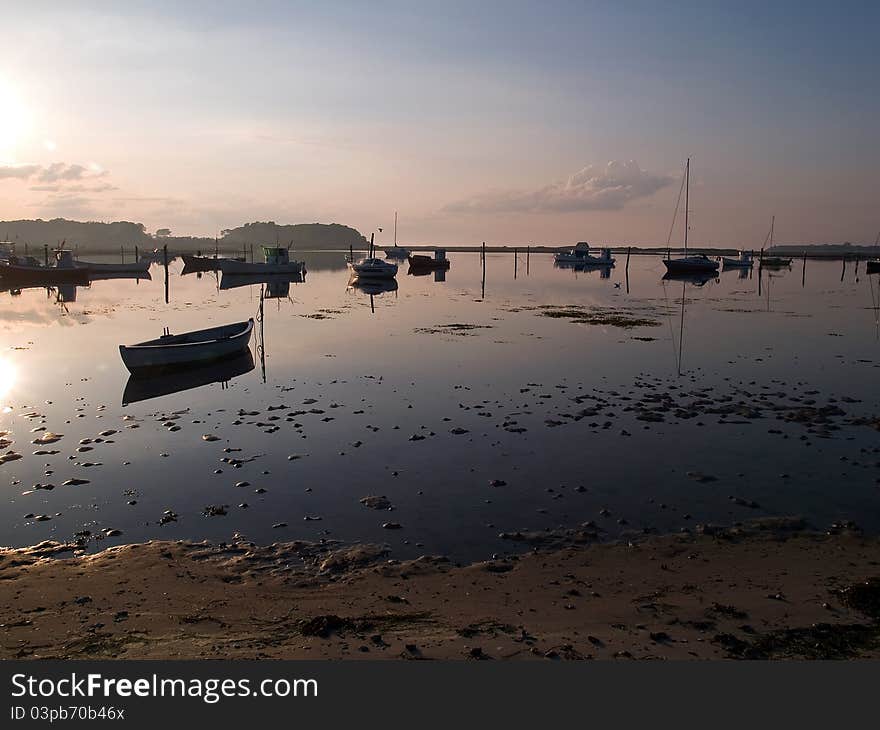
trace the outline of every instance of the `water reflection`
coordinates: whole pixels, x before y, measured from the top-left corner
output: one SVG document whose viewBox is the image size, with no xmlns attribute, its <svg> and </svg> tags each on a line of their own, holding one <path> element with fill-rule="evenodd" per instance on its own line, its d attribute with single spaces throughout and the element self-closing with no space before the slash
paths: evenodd
<svg viewBox="0 0 880 730">
<path fill-rule="evenodd" d="M 131 375 L 125 387 L 122 398 L 122 406 L 138 402 L 198 388 L 209 384 L 220 383 L 224 389 L 232 379 L 252 371 L 255 367 L 253 355 L 249 349 L 235 357 L 208 364 L 177 368 L 157 374 L 143 375 Z"/>
</svg>

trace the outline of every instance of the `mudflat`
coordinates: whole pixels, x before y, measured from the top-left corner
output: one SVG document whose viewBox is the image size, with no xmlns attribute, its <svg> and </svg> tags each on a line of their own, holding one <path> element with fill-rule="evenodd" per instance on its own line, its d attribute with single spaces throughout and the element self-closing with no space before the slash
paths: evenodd
<svg viewBox="0 0 880 730">
<path fill-rule="evenodd" d="M 0 551 L 0 655 L 4 658 L 223 658 L 552 659 L 867 658 L 880 656 L 880 540 L 845 529 L 828 533 L 807 532 L 798 521 L 775 521 L 604 544 L 570 544 L 468 565 L 456 565 L 445 558 L 427 556 L 408 561 L 389 560 L 381 546 L 296 542 L 259 546 L 242 540 L 221 544 L 157 541 L 112 547 L 94 554 L 70 556 L 69 546 L 53 542 Z"/>
</svg>

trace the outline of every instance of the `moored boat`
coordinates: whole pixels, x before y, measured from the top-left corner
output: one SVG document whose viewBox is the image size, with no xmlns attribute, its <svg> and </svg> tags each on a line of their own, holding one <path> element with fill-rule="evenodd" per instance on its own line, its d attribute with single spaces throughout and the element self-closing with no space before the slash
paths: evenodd
<svg viewBox="0 0 880 730">
<path fill-rule="evenodd" d="M 599 256 L 592 255 L 589 243 L 581 241 L 577 243 L 575 247 L 566 252 L 559 252 L 554 255 L 554 263 L 561 266 L 567 265 L 588 266 L 614 266 L 615 262 L 611 254 L 610 248 L 602 248 Z"/>
<path fill-rule="evenodd" d="M 40 263 L 33 257 L 21 257 L 14 255 L 0 263 L 0 278 L 10 283 L 50 286 L 63 283 L 82 285 L 87 285 L 89 281 L 88 271 L 72 267 L 46 266 Z"/>
<path fill-rule="evenodd" d="M 132 372 L 177 366 L 189 363 L 208 362 L 239 354 L 248 348 L 255 321 L 251 318 L 247 321 L 175 335 L 166 332 L 159 338 L 135 344 L 130 346 L 120 345 L 119 349 L 122 360 L 128 369 Z"/>
<path fill-rule="evenodd" d="M 232 260 L 240 262 L 244 262 L 244 258 L 238 257 L 226 258 L 228 257 L 208 256 L 185 254 L 180 254 L 184 264 L 182 274 L 186 274 L 196 272 L 207 272 L 220 270 L 221 261 Z"/>
<path fill-rule="evenodd" d="M 684 255 L 674 259 L 670 257 L 663 260 L 668 273 L 675 275 L 680 274 L 695 274 L 706 273 L 711 274 L 719 270 L 719 263 L 711 259 L 704 254 L 688 254 L 689 205 L 689 174 L 690 162 L 689 157 L 686 164 L 685 178 L 684 235 Z"/>
<path fill-rule="evenodd" d="M 723 269 L 751 268 L 753 265 L 753 257 L 751 252 L 747 251 L 740 251 L 738 258 L 722 257 Z"/>
<path fill-rule="evenodd" d="M 398 260 L 405 260 L 410 257 L 411 253 L 409 249 L 398 245 L 397 238 L 397 222 L 398 216 L 397 211 L 395 211 L 394 232 L 394 245 L 384 249 L 385 251 L 386 258 Z"/>
<path fill-rule="evenodd" d="M 880 260 L 868 260 L 866 263 L 866 273 L 871 274 L 880 273 Z"/>
<path fill-rule="evenodd" d="M 449 269 L 450 263 L 446 256 L 445 249 L 436 249 L 433 256 L 415 254 L 407 257 L 411 270 L 423 270 L 428 271 L 438 269 Z"/>
<path fill-rule="evenodd" d="M 275 246 L 262 246 L 264 257 L 264 262 L 249 262 L 232 259 L 218 259 L 217 268 L 225 274 L 262 274 L 305 273 L 304 261 L 290 261 L 288 248 Z"/>
<path fill-rule="evenodd" d="M 353 275 L 359 279 L 393 279 L 398 274 L 398 265 L 375 257 L 374 252 L 374 234 L 371 234 L 369 256 L 356 262 L 350 254 L 350 256 L 347 263 Z"/>
</svg>

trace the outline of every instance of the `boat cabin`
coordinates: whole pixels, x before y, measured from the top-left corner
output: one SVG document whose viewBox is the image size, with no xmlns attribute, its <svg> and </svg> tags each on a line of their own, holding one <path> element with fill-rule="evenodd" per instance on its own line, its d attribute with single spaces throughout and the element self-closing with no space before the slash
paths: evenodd
<svg viewBox="0 0 880 730">
<path fill-rule="evenodd" d="M 75 268 L 74 260 L 72 251 L 65 249 L 57 249 L 54 253 L 57 268 Z"/>
<path fill-rule="evenodd" d="M 264 257 L 264 262 L 267 264 L 278 265 L 284 265 L 289 264 L 289 253 L 287 247 L 278 247 L 262 246 Z"/>
</svg>

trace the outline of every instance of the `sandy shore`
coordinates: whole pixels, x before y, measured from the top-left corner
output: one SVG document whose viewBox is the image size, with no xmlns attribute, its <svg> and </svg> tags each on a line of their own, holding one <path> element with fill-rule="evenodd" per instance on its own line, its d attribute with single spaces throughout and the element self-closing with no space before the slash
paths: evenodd
<svg viewBox="0 0 880 730">
<path fill-rule="evenodd" d="M 175 542 L 152 542 L 111 548 L 90 556 L 64 557 L 56 543 L 0 551 L 0 656 L 6 658 L 490 658 L 495 659 L 880 657 L 880 540 L 849 533 L 819 534 L 797 530 L 797 523 L 776 522 L 744 528 L 651 538 L 628 544 L 574 545 L 461 567 L 444 559 L 427 557 L 407 562 L 390 561 L 379 547 L 289 543 L 260 547 L 244 542 L 216 545 Z"/>
</svg>

